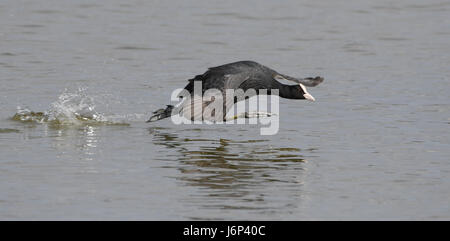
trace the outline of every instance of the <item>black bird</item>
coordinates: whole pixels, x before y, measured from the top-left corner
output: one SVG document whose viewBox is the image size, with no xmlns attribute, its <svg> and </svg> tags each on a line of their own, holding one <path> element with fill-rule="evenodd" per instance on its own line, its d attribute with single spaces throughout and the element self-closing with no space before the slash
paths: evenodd
<svg viewBox="0 0 450 241">
<path fill-rule="evenodd" d="M 259 94 L 260 90 L 267 90 L 269 95 L 271 89 L 279 89 L 279 97 L 290 99 L 306 99 L 311 101 L 315 100 L 313 96 L 308 93 L 305 86 L 313 87 L 319 84 L 323 81 L 323 77 L 307 78 L 296 78 L 281 74 L 261 64 L 251 61 L 241 61 L 210 68 L 204 74 L 195 76 L 194 78 L 188 80 L 189 82 L 183 89 L 187 91 L 194 97 L 194 83 L 200 81 L 202 85 L 202 96 L 208 89 L 216 89 L 222 92 L 224 97 L 226 89 L 241 89 L 245 91 L 252 89 L 256 90 L 256 94 Z M 181 113 L 188 108 L 192 108 L 194 102 L 196 102 L 195 97 L 181 105 L 178 109 L 171 105 L 168 105 L 167 108 L 156 110 L 147 122 L 151 122 L 163 119 Z M 237 102 L 236 97 L 234 100 L 224 101 L 224 110 L 228 110 L 229 106 Z M 284 85 L 277 80 L 286 80 L 295 82 L 295 85 Z M 209 103 L 202 101 L 203 110 Z M 225 120 L 226 111 L 223 111 L 221 119 Z M 189 119 L 196 119 L 192 114 Z"/>
</svg>

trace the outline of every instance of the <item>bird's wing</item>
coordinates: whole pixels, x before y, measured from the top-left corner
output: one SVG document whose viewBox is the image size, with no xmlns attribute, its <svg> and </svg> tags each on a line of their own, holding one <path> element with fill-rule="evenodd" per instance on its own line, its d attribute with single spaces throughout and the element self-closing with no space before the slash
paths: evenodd
<svg viewBox="0 0 450 241">
<path fill-rule="evenodd" d="M 179 114 L 187 119 L 192 120 L 202 120 L 202 115 L 203 111 L 202 111 L 206 104 L 207 103 L 203 102 L 202 97 L 197 95 L 193 95 L 189 98 L 185 99 L 181 105 L 181 109 L 179 113 Z"/>
<path fill-rule="evenodd" d="M 318 84 L 322 83 L 324 79 L 323 78 L 318 76 L 314 78 L 311 77 L 298 79 L 286 75 L 278 74 L 274 76 L 274 79 L 280 81 L 285 80 L 292 81 L 296 83 L 300 83 L 306 86 L 311 87 L 317 86 Z"/>
<path fill-rule="evenodd" d="M 247 73 L 238 73 L 236 74 L 230 74 L 224 75 L 225 80 L 224 83 L 224 89 L 238 89 L 241 84 L 250 78 L 249 74 Z"/>
<path fill-rule="evenodd" d="M 180 116 L 181 116 L 189 120 L 196 121 L 200 121 L 205 120 L 213 122 L 222 121 L 226 115 L 226 111 L 230 109 L 233 104 L 232 100 L 235 98 L 231 98 L 231 104 L 226 101 L 223 104 L 223 100 L 221 96 L 215 96 L 214 100 L 205 100 L 200 96 L 196 95 L 192 95 L 186 99 L 181 103 L 181 107 L 179 112 Z"/>
<path fill-rule="evenodd" d="M 304 78 L 300 80 L 300 84 L 301 83 L 306 86 L 311 87 L 317 86 L 319 84 L 323 82 L 324 78 L 318 76 L 313 78 L 312 77 Z"/>
</svg>

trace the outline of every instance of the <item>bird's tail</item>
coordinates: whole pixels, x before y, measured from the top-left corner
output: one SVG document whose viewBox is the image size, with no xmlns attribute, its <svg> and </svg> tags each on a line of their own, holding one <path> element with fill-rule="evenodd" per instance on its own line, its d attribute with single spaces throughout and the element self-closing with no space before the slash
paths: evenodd
<svg viewBox="0 0 450 241">
<path fill-rule="evenodd" d="M 274 78 L 276 79 L 278 78 L 287 80 L 302 84 L 309 87 L 313 87 L 323 82 L 324 78 L 323 78 L 319 76 L 312 78 L 314 77 L 302 78 L 295 78 L 287 75 L 279 74 Z"/>
<path fill-rule="evenodd" d="M 159 109 L 153 112 L 153 114 L 147 122 L 152 122 L 166 118 L 172 116 L 172 111 L 174 108 L 175 107 L 171 105 L 167 105 L 166 109 Z"/>
</svg>

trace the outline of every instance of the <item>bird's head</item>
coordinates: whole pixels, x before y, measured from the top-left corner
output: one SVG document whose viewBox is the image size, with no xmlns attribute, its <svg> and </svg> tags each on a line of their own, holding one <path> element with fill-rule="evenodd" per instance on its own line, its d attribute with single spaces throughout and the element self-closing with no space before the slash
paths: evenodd
<svg viewBox="0 0 450 241">
<path fill-rule="evenodd" d="M 315 86 L 322 82 L 323 82 L 323 78 L 318 76 L 319 77 L 311 78 L 303 78 L 301 79 L 288 76 L 279 74 L 276 74 L 274 77 L 275 80 L 280 82 L 285 80 L 294 82 L 297 84 L 295 85 L 283 85 L 288 87 L 286 92 L 286 88 L 283 93 L 282 91 L 279 96 L 290 99 L 305 99 L 311 101 L 315 101 L 315 98 L 310 94 L 308 92 L 305 86 Z"/>
</svg>

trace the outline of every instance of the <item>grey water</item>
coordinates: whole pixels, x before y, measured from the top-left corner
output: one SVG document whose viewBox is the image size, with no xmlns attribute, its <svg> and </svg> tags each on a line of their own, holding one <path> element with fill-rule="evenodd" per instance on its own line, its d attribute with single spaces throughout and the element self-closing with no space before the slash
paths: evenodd
<svg viewBox="0 0 450 241">
<path fill-rule="evenodd" d="M 293 1 L 33 1 L 1 0 L 0 5 L 0 220 L 449 220 L 450 214 L 450 2 L 442 0 L 418 1 Z M 175 125 L 169 120 L 145 123 L 151 112 L 169 104 L 172 91 L 185 85 L 187 80 L 211 67 L 239 60 L 254 60 L 285 74 L 301 77 L 322 75 L 326 80 L 317 87 L 307 88 L 317 102 L 280 99 L 280 127 L 277 135 L 261 136 L 258 125 Z"/>
</svg>

